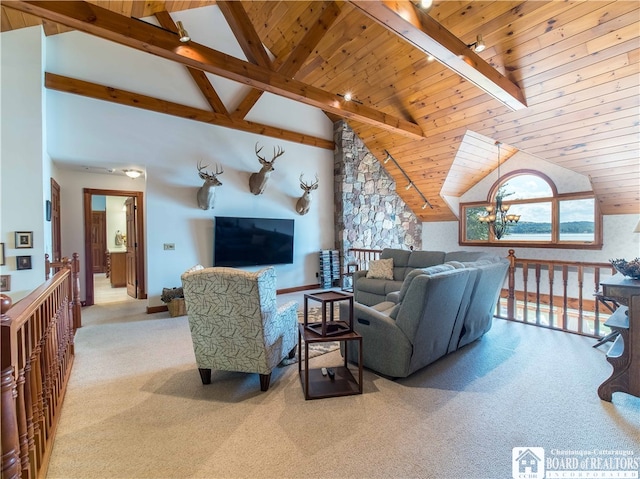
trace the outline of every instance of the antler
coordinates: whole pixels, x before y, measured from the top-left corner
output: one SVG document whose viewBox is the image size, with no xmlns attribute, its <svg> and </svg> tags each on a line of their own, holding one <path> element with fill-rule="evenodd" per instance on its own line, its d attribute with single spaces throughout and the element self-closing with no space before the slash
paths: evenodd
<svg viewBox="0 0 640 479">
<path fill-rule="evenodd" d="M 278 151 L 276 154 L 276 150 L 274 146 L 274 155 L 271 161 L 272 164 L 275 160 L 277 158 L 285 153 L 285 150 L 278 146 Z"/>
<path fill-rule="evenodd" d="M 262 147 L 261 146 L 258 150 L 258 142 L 256 142 L 255 149 L 255 153 L 259 160 L 261 164 L 264 164 L 266 162 L 265 158 L 260 156 L 259 154 L 262 149 Z"/>
<path fill-rule="evenodd" d="M 218 164 L 216 164 L 216 170 L 215 174 L 210 173 L 207 171 L 202 171 L 203 169 L 208 168 L 209 165 L 203 166 L 201 164 L 201 160 L 199 160 L 198 165 L 198 169 L 199 175 L 201 179 L 212 179 L 216 177 L 218 175 L 222 174 L 224 172 L 220 167 L 220 171 L 218 171 L 219 167 L 218 168 Z"/>
<path fill-rule="evenodd" d="M 316 188 L 319 182 L 319 181 L 317 173 L 316 172 L 315 178 L 315 182 L 308 184 L 302 180 L 304 173 L 301 173 L 300 178 L 300 188 L 306 191 L 309 191 Z"/>
<path fill-rule="evenodd" d="M 263 157 L 259 154 L 262 149 L 262 147 L 258 148 L 258 143 L 256 143 L 255 148 L 255 153 L 259 160 L 261 164 L 265 165 L 266 164 L 273 164 L 276 159 L 277 158 L 285 153 L 285 150 L 278 146 L 278 151 L 274 146 L 274 155 L 271 161 L 268 161 Z"/>
</svg>

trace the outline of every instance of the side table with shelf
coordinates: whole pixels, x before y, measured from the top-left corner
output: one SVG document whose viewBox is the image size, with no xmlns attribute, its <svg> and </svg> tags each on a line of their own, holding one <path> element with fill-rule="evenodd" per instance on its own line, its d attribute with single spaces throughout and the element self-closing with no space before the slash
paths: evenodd
<svg viewBox="0 0 640 479">
<path fill-rule="evenodd" d="M 362 337 L 353 330 L 353 295 L 337 291 L 326 291 L 318 293 L 304 295 L 304 323 L 299 325 L 298 360 L 298 368 L 305 399 L 316 399 L 357 394 L 362 394 L 363 363 L 362 358 Z M 333 367 L 335 374 L 333 378 L 322 374 L 321 368 L 309 368 L 309 345 L 315 343 L 332 342 L 337 341 L 343 345 L 344 361 L 342 365 Z M 320 301 L 322 310 L 322 321 L 310 323 L 308 319 L 308 312 L 309 300 Z M 358 347 L 357 381 L 348 364 L 348 352 L 349 346 L 354 340 Z M 349 317 L 342 320 L 335 320 L 334 313 L 334 304 L 341 301 L 350 301 Z M 302 349 L 304 340 L 304 357 Z M 329 308 L 329 314 L 327 318 L 327 308 Z"/>
</svg>

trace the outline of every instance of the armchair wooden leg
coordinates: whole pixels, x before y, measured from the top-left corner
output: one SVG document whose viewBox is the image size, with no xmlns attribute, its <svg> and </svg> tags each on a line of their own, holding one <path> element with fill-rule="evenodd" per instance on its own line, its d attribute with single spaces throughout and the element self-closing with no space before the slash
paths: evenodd
<svg viewBox="0 0 640 479">
<path fill-rule="evenodd" d="M 295 357 L 296 353 L 297 346 L 295 346 L 288 354 L 288 359 L 293 359 Z"/>
<path fill-rule="evenodd" d="M 208 369 L 198 368 L 201 378 L 203 384 L 211 384 L 211 369 Z"/>
<path fill-rule="evenodd" d="M 267 374 L 260 374 L 260 379 L 261 391 L 267 391 L 269 387 L 270 383 L 271 373 Z"/>
</svg>

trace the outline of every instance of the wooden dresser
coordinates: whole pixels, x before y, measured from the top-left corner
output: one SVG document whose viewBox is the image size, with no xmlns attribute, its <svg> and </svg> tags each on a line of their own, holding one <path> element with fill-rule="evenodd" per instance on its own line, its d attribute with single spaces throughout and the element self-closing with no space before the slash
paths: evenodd
<svg viewBox="0 0 640 479">
<path fill-rule="evenodd" d="M 600 283 L 603 289 L 603 296 L 614 299 L 620 306 L 605 324 L 619 333 L 607 356 L 607 360 L 613 367 L 613 371 L 610 377 L 599 386 L 598 394 L 601 399 L 611 402 L 613 392 L 623 392 L 640 397 L 640 281 L 628 278 L 619 273 L 607 280 Z"/>
<path fill-rule="evenodd" d="M 126 252 L 109 252 L 107 256 L 107 275 L 110 279 L 111 287 L 122 287 L 126 286 Z"/>
</svg>

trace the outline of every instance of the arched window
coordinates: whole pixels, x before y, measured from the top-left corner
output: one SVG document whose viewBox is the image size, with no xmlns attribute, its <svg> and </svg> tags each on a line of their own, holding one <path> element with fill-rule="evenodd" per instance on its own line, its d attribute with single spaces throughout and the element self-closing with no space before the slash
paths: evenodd
<svg viewBox="0 0 640 479">
<path fill-rule="evenodd" d="M 586 192 L 559 194 L 553 181 L 542 173 L 531 170 L 517 170 L 501 177 L 491 188 L 486 202 L 465 203 L 460 205 L 460 244 L 471 245 L 481 245 L 494 244 L 502 246 L 524 246 L 566 248 L 585 248 L 598 249 L 602 247 L 601 218 L 593 192 Z M 501 214 L 494 211 L 506 210 Z"/>
</svg>

